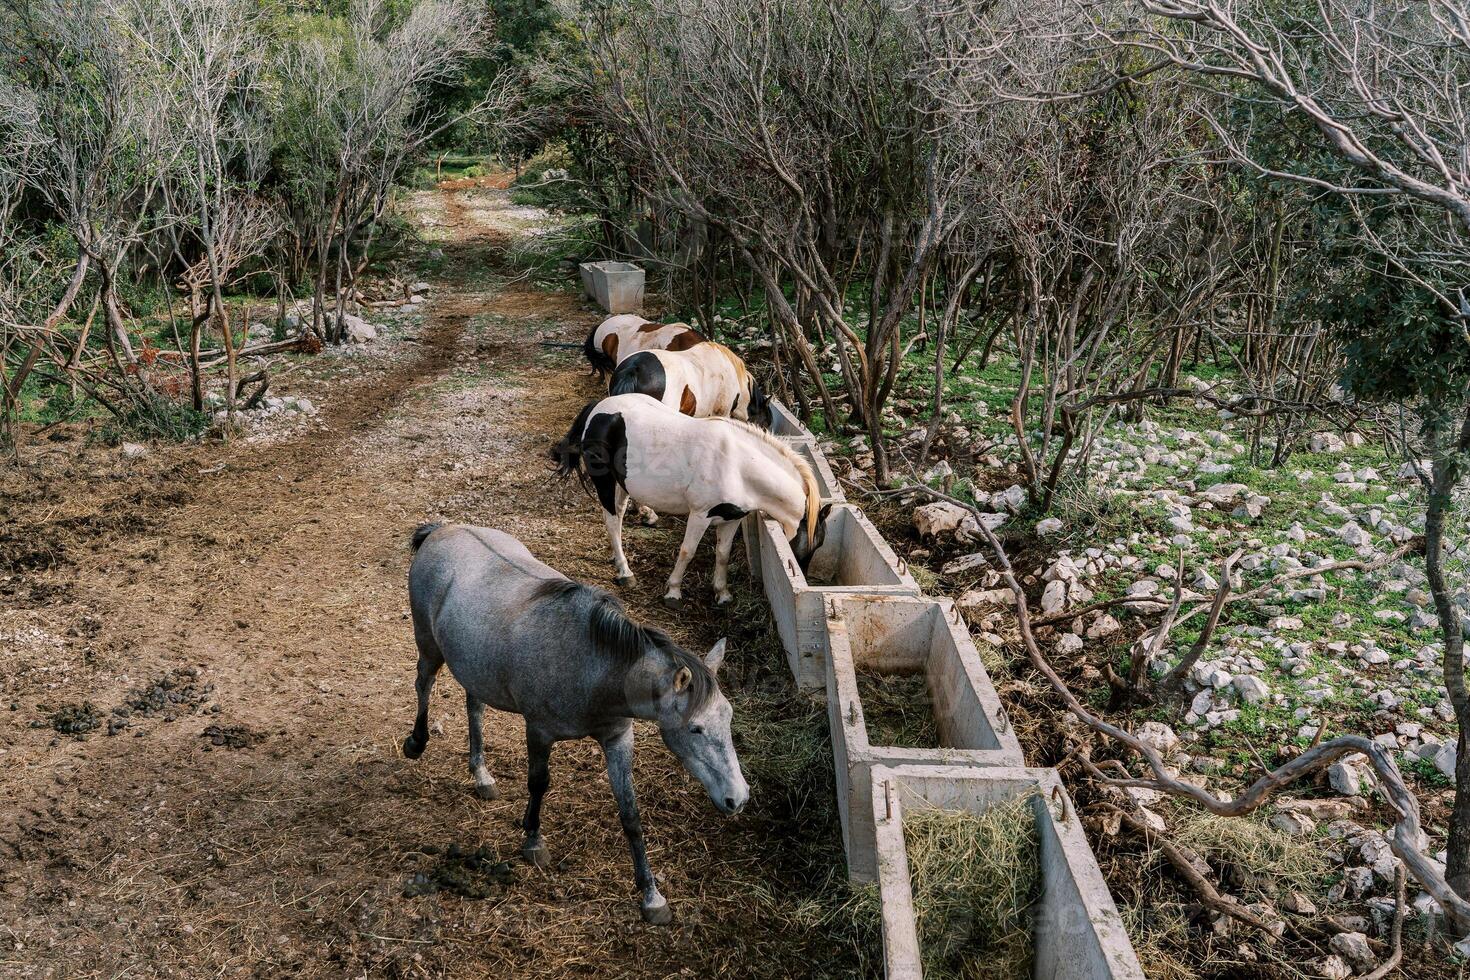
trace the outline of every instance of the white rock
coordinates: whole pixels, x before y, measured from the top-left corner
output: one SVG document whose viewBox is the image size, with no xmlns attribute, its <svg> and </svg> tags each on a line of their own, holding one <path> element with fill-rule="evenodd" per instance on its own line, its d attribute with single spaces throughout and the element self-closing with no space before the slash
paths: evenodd
<svg viewBox="0 0 1470 980">
<path fill-rule="evenodd" d="M 1089 625 L 1085 633 L 1087 639 L 1098 639 L 1113 635 L 1119 631 L 1121 627 L 1117 620 L 1108 614 L 1101 614 Z"/>
<path fill-rule="evenodd" d="M 344 313 L 342 317 L 342 323 L 345 337 L 350 343 L 359 344 L 368 342 L 377 338 L 377 331 L 375 327 L 360 317 Z"/>
<path fill-rule="evenodd" d="M 1039 521 L 1036 525 L 1036 532 L 1040 537 L 1047 537 L 1059 533 L 1063 530 L 1064 525 L 1061 519 L 1057 518 L 1049 518 Z"/>
<path fill-rule="evenodd" d="M 1451 780 L 1455 779 L 1457 756 L 1457 746 L 1453 743 L 1444 743 L 1435 753 L 1433 757 L 1433 763 L 1437 771 Z"/>
<path fill-rule="evenodd" d="M 1335 934 L 1328 943 L 1332 951 L 1354 966 L 1361 970 L 1371 969 L 1377 962 L 1365 934 L 1358 932 Z"/>
<path fill-rule="evenodd" d="M 1315 973 L 1326 980 L 1346 980 L 1352 976 L 1353 970 L 1341 957 L 1334 955 L 1329 955 L 1313 962 L 1312 967 Z"/>
<path fill-rule="evenodd" d="M 940 501 L 917 507 L 913 513 L 913 523 L 921 538 L 934 538 L 942 535 L 961 532 L 966 522 L 974 523 L 973 515 L 966 509 L 951 503 Z"/>
<path fill-rule="evenodd" d="M 1079 653 L 1083 648 L 1084 644 L 1082 638 L 1073 633 L 1062 633 L 1058 639 L 1056 649 L 1058 653 L 1068 655 Z"/>
<path fill-rule="evenodd" d="M 990 499 L 992 509 L 1005 510 L 1017 515 L 1024 507 L 1027 500 L 1027 495 L 1024 489 L 1019 485 L 1012 485 L 1005 490 L 992 495 Z"/>
<path fill-rule="evenodd" d="M 989 567 L 989 562 L 985 555 L 980 553 L 976 553 L 955 559 L 945 564 L 942 568 L 942 574 L 946 576 L 954 576 L 981 570 Z"/>
<path fill-rule="evenodd" d="M 1302 813 L 1286 811 L 1281 811 L 1272 815 L 1269 822 L 1272 827 L 1291 836 L 1305 836 L 1312 833 L 1316 828 L 1315 822 L 1309 817 Z"/>
<path fill-rule="evenodd" d="M 1330 785 L 1334 791 L 1347 796 L 1358 796 L 1363 792 L 1363 781 L 1361 772 L 1352 763 L 1341 761 L 1329 766 L 1327 772 Z"/>
<path fill-rule="evenodd" d="M 1139 740 L 1147 743 L 1161 753 L 1166 754 L 1170 752 L 1178 746 L 1180 739 L 1171 727 L 1166 724 L 1155 721 L 1148 721 L 1141 726 L 1135 734 Z"/>
<path fill-rule="evenodd" d="M 128 442 L 124 442 L 121 446 L 121 453 L 124 458 L 132 459 L 136 459 L 144 457 L 148 455 L 150 451 L 146 445 Z"/>
<path fill-rule="evenodd" d="M 1063 611 L 1067 603 L 1067 583 L 1061 580 L 1054 580 L 1047 583 L 1040 600 L 1040 607 L 1043 614 L 1050 615 Z"/>
<path fill-rule="evenodd" d="M 1360 547 L 1371 543 L 1371 535 L 1354 521 L 1349 521 L 1336 531 L 1338 537 L 1345 543 L 1354 548 Z"/>
<path fill-rule="evenodd" d="M 1257 676 L 1246 674 L 1234 676 L 1232 685 L 1244 701 L 1249 704 L 1260 703 L 1269 697 L 1270 691 L 1266 684 Z"/>
<path fill-rule="evenodd" d="M 1014 595 L 1009 588 L 987 590 L 971 590 L 964 593 L 955 601 L 961 612 L 968 612 L 1000 608 L 1010 608 L 1014 602 Z"/>
<path fill-rule="evenodd" d="M 1309 451 L 1313 453 L 1341 453 L 1347 448 L 1344 440 L 1335 433 L 1327 432 L 1320 432 L 1310 435 L 1308 445 Z"/>
</svg>

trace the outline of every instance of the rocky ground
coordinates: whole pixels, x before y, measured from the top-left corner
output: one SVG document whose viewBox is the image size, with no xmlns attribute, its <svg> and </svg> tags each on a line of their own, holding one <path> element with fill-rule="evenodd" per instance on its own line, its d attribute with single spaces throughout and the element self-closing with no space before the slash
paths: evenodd
<svg viewBox="0 0 1470 980">
<path fill-rule="evenodd" d="M 1008 416 L 1017 378 L 1015 354 L 1001 349 L 983 371 L 962 368 L 947 379 L 945 415 L 931 460 L 917 462 L 927 426 L 931 354 L 907 362 L 885 421 L 893 436 L 899 481 L 922 482 L 974 504 L 1017 556 L 1046 649 L 1084 699 L 1101 708 L 1111 700 L 1104 669 L 1126 673 L 1129 659 L 1179 592 L 1183 611 L 1209 605 L 1230 555 L 1232 596 L 1207 651 L 1187 674 L 1184 704 L 1125 711 L 1123 717 L 1162 750 L 1178 773 L 1226 795 L 1269 765 L 1281 764 L 1319 735 L 1364 734 L 1389 748 L 1425 804 L 1431 851 L 1443 862 L 1445 823 L 1456 758 L 1456 732 L 1440 665 L 1442 649 L 1415 540 L 1423 526 L 1424 490 L 1410 462 L 1359 432 L 1317 431 L 1280 467 L 1262 466 L 1250 453 L 1251 424 L 1204 399 L 1149 410 L 1142 422 L 1110 421 L 1099 431 L 1086 466 L 1065 483 L 1050 514 L 1037 514 L 1019 483 L 1020 451 Z M 1286 848 L 1313 850 L 1329 862 L 1263 907 L 1313 918 L 1330 908 L 1346 937 L 1320 947 L 1311 968 L 1328 977 L 1369 971 L 1385 949 L 1379 944 L 1364 955 L 1358 939 L 1386 937 L 1397 861 L 1388 851 L 1371 768 L 1360 755 L 1339 763 L 1263 817 L 1260 830 Z M 1009 589 L 1005 587 L 969 510 L 917 496 L 870 497 L 872 456 L 865 436 L 834 436 L 817 417 L 812 424 L 851 495 L 870 508 L 927 588 L 953 595 L 979 639 L 991 645 L 991 668 L 1026 684 Z M 1149 669 L 1157 677 L 1172 668 L 1195 643 L 1204 617 L 1198 614 L 1170 635 Z M 1432 934 L 1441 927 L 1437 905 L 1410 884 L 1411 930 Z M 765 345 L 757 329 L 728 306 L 716 328 L 743 339 L 755 357 Z M 1172 832 L 1194 817 L 1148 794 L 1147 818 Z M 1229 373 L 1212 370 L 1184 382 L 1220 400 L 1234 390 Z M 1463 577 L 1463 527 L 1453 528 L 1451 570 Z M 1470 592 L 1461 591 L 1456 602 L 1470 613 Z"/>
</svg>

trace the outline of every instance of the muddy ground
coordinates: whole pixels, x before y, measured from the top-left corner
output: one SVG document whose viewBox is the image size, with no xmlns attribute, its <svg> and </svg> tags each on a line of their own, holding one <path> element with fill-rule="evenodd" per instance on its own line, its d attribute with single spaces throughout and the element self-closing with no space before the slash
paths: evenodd
<svg viewBox="0 0 1470 980">
<path fill-rule="evenodd" d="M 559 745 L 543 827 L 557 864 L 545 873 L 518 862 L 525 757 L 520 719 L 487 710 L 487 758 L 504 791 L 497 803 L 475 799 L 465 766 L 463 693 L 445 673 L 434 694 L 435 738 L 421 761 L 407 762 L 397 748 L 411 723 L 414 654 L 404 588 L 408 533 L 422 520 L 459 520 L 505 528 L 569 576 L 611 585 L 600 515 L 577 487 L 550 481 L 543 453 L 597 388 L 575 353 L 539 341 L 579 342 L 597 315 L 574 292 L 537 289 L 505 264 L 503 250 L 527 222 L 500 189 L 473 185 L 419 193 L 414 202 L 434 287 L 425 321 L 384 339 L 378 352 L 300 371 L 286 387 L 322 406 L 320 419 L 277 439 L 156 447 L 136 460 L 63 427 L 26 447 L 22 468 L 0 472 L 0 968 L 4 976 L 640 977 L 852 975 L 858 968 L 822 916 L 841 862 L 824 786 L 756 777 L 751 808 L 726 822 L 648 729 L 640 729 L 636 775 L 650 851 L 677 919 L 664 930 L 640 922 L 626 852 L 595 744 Z M 680 528 L 631 529 L 628 550 L 641 582 L 625 597 L 635 611 L 699 650 L 727 632 L 749 650 L 734 676 L 796 727 L 764 730 L 795 745 L 817 712 L 781 682 L 759 603 L 747 597 L 738 615 L 710 612 L 706 553 L 685 584 L 696 610 L 680 617 L 656 605 Z"/>
</svg>

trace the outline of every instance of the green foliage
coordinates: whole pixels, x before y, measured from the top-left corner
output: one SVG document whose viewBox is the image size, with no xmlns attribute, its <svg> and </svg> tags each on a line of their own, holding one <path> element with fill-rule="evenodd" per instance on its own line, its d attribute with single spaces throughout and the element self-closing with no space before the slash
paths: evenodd
<svg viewBox="0 0 1470 980">
<path fill-rule="evenodd" d="M 196 411 L 190 404 L 178 401 L 154 392 L 144 392 L 122 403 L 118 415 L 101 429 L 102 439 L 111 444 L 118 443 L 129 437 L 181 442 L 196 438 L 208 428 L 212 417 L 206 412 Z"/>
</svg>

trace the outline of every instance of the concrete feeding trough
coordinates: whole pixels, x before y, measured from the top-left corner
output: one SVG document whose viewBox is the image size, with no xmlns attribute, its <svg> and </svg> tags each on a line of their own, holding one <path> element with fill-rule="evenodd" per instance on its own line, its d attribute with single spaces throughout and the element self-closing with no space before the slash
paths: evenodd
<svg viewBox="0 0 1470 980">
<path fill-rule="evenodd" d="M 904 813 L 924 807 L 981 812 L 994 805 L 1029 795 L 1039 840 L 1041 894 L 1033 922 L 1035 953 L 1033 976 L 1047 980 L 1143 980 L 1144 975 L 1116 907 L 1080 825 L 1080 819 L 1054 770 L 1018 768 L 962 769 L 937 766 L 877 766 L 872 769 L 872 809 L 882 920 L 886 980 L 921 980 L 923 974 L 920 942 L 916 925 L 903 825 Z"/>
<path fill-rule="evenodd" d="M 815 436 L 801 422 L 795 413 L 778 400 L 770 399 L 769 403 L 772 413 L 771 433 L 778 436 L 806 438 L 815 441 Z"/>
<path fill-rule="evenodd" d="M 639 312 L 642 307 L 645 283 L 645 271 L 630 262 L 608 261 L 583 263 L 579 266 L 585 292 L 606 311 L 613 314 Z"/>
<path fill-rule="evenodd" d="M 969 633 L 952 602 L 921 597 L 852 595 L 835 598 L 828 604 L 826 678 L 829 717 L 840 814 L 851 880 L 860 883 L 875 881 L 870 771 L 874 765 L 896 766 L 901 764 L 1024 767 L 1022 750 Z M 902 692 L 911 717 L 920 719 L 924 744 L 887 732 L 865 702 L 860 678 L 911 678 L 918 683 Z"/>
<path fill-rule="evenodd" d="M 844 503 L 846 498 L 825 457 L 817 448 L 814 439 L 793 437 L 782 440 L 809 464 L 817 481 L 823 503 Z"/>
<path fill-rule="evenodd" d="M 827 520 L 824 544 L 813 556 L 806 573 L 802 571 L 779 524 L 762 516 L 756 523 L 756 567 L 768 600 L 793 674 L 800 688 L 813 691 L 825 685 L 827 599 L 856 593 L 916 596 L 920 591 L 915 579 L 860 510 L 848 503 L 833 506 Z"/>
</svg>

